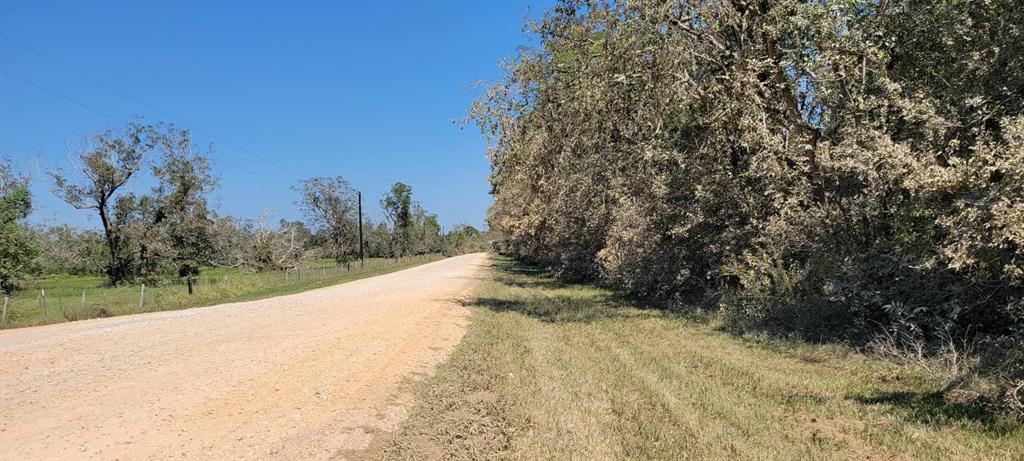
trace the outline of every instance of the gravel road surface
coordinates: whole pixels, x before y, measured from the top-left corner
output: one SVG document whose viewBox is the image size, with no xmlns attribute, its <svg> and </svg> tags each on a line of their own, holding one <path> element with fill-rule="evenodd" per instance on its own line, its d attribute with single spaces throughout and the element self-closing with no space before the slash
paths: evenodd
<svg viewBox="0 0 1024 461">
<path fill-rule="evenodd" d="M 29 459 L 311 459 L 344 458 L 347 451 L 364 449 L 378 432 L 392 430 L 403 418 L 410 403 L 408 384 L 430 371 L 460 341 L 468 321 L 468 311 L 456 301 L 468 295 L 487 262 L 484 253 L 452 258 L 377 277 L 286 296 L 193 309 L 92 320 L 0 332 L 0 460 Z"/>
</svg>

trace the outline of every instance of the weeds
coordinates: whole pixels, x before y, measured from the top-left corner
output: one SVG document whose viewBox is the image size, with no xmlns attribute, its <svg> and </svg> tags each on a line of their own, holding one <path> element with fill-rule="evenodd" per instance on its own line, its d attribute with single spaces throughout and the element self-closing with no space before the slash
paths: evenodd
<svg viewBox="0 0 1024 461">
<path fill-rule="evenodd" d="M 1007 351 L 1000 348 L 979 348 L 978 339 L 967 334 L 959 337 L 943 332 L 929 342 L 911 332 L 885 329 L 868 346 L 868 350 L 892 366 L 917 374 L 923 375 L 942 386 L 941 397 L 950 403 L 990 413 L 1003 413 L 1024 421 L 1024 407 L 1020 400 L 1021 389 L 1024 385 L 1024 381 L 1006 372 L 1013 368 L 1006 364 L 1007 360 L 996 359 L 992 356 L 1013 355 L 1013 351 Z"/>
</svg>

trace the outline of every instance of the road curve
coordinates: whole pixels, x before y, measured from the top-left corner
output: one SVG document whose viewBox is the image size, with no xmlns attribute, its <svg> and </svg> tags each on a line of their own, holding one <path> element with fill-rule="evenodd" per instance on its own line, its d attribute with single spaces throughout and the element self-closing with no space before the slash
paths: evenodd
<svg viewBox="0 0 1024 461">
<path fill-rule="evenodd" d="M 487 262 L 484 253 L 451 258 L 385 275 L 286 296 L 193 309 L 101 319 L 0 332 L 0 459 L 325 459 L 366 447 L 376 432 L 390 430 L 403 418 L 410 399 L 405 384 L 430 370 L 462 339 L 469 313 L 456 302 L 472 288 Z"/>
</svg>

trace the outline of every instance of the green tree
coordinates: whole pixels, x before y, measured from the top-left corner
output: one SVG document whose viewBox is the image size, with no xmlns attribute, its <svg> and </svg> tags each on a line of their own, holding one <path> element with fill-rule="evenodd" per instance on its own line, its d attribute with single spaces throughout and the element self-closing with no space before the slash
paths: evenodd
<svg viewBox="0 0 1024 461">
<path fill-rule="evenodd" d="M 414 204 L 414 210 L 412 214 L 413 228 L 412 236 L 414 252 L 418 254 L 423 254 L 432 253 L 440 251 L 440 238 L 441 228 L 436 214 L 429 213 L 418 204 Z"/>
<path fill-rule="evenodd" d="M 382 222 L 378 223 L 374 223 L 367 219 L 364 225 L 365 251 L 367 257 L 388 257 L 392 256 L 391 251 L 390 232 L 386 224 Z"/>
<path fill-rule="evenodd" d="M 112 286 L 127 281 L 133 274 L 134 256 L 131 251 L 129 239 L 122 224 L 115 220 L 114 209 L 119 192 L 142 167 L 143 157 L 156 146 L 157 140 L 153 127 L 132 122 L 120 136 L 108 131 L 92 138 L 90 145 L 77 154 L 78 171 L 82 178 L 80 183 L 57 171 L 49 173 L 54 181 L 54 192 L 56 196 L 75 208 L 85 210 L 95 210 L 99 216 L 103 229 L 108 252 L 108 261 L 104 270 Z"/>
<path fill-rule="evenodd" d="M 447 255 L 455 255 L 473 252 L 480 252 L 489 250 L 489 243 L 487 234 L 480 231 L 471 225 L 465 224 L 457 224 L 441 237 L 440 247 L 443 252 Z"/>
<path fill-rule="evenodd" d="M 326 237 L 329 247 L 330 256 L 340 263 L 348 262 L 358 249 L 358 234 L 357 201 L 356 192 L 342 176 L 334 177 L 315 177 L 302 181 L 295 189 L 300 193 L 301 199 L 298 203 L 315 229 Z"/>
<path fill-rule="evenodd" d="M 214 245 L 213 224 L 208 207 L 206 195 L 217 187 L 217 179 L 212 175 L 209 161 L 210 149 L 200 149 L 193 145 L 189 131 L 169 127 L 159 138 L 158 145 L 162 152 L 162 159 L 153 169 L 153 174 L 160 181 L 155 191 L 158 203 L 158 210 L 154 220 L 162 229 L 167 240 L 168 258 L 175 267 L 178 276 L 186 279 L 190 295 L 194 278 L 199 275 L 202 267 L 213 262 Z"/>
<path fill-rule="evenodd" d="M 32 207 L 31 195 L 29 191 L 27 178 L 14 175 L 10 159 L 2 159 L 0 163 L 0 290 L 9 295 L 20 287 L 23 283 L 37 272 L 37 264 L 38 248 L 31 232 L 21 221 L 30 214 Z"/>
<path fill-rule="evenodd" d="M 411 248 L 413 208 L 414 204 L 411 187 L 401 182 L 396 182 L 388 193 L 381 199 L 380 204 L 385 216 L 391 227 L 392 233 L 391 240 L 391 256 L 398 257 L 408 254 Z"/>
</svg>

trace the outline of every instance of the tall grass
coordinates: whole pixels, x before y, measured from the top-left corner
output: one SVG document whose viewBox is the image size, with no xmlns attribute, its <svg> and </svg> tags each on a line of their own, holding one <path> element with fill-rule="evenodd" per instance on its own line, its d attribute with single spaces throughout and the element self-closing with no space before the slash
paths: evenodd
<svg viewBox="0 0 1024 461">
<path fill-rule="evenodd" d="M 441 255 L 425 255 L 400 259 L 368 258 L 362 268 L 357 261 L 350 266 L 334 265 L 333 261 L 313 261 L 296 270 L 250 273 L 230 268 L 212 268 L 204 270 L 193 286 L 193 294 L 189 295 L 185 284 L 181 280 L 170 277 L 147 284 L 144 291 L 141 285 L 113 287 L 106 286 L 104 277 L 59 275 L 42 278 L 10 298 L 7 321 L 0 321 L 0 328 L 15 328 L 110 316 L 180 309 L 256 299 L 302 291 L 382 274 L 441 259 Z"/>
</svg>

